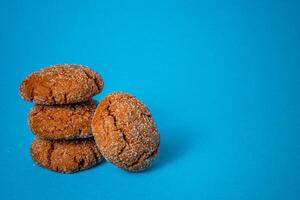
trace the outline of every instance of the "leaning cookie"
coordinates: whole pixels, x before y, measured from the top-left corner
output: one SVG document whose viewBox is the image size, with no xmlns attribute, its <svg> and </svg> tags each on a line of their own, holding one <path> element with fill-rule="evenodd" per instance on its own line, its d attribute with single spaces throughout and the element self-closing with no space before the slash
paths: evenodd
<svg viewBox="0 0 300 200">
<path fill-rule="evenodd" d="M 32 132 L 40 138 L 47 139 L 55 140 L 60 139 L 72 139 L 85 138 L 92 137 L 91 123 L 93 115 L 95 111 L 97 104 L 96 100 L 88 100 L 90 101 L 75 104 L 59 105 L 46 106 L 44 105 L 35 105 L 29 113 L 28 120 L 29 127 L 31 128 Z"/>
<path fill-rule="evenodd" d="M 99 104 L 94 115 L 92 122 L 92 129 L 95 140 L 102 154 L 106 159 L 119 167 L 129 171 L 139 171 L 148 168 L 152 161 L 157 156 L 160 140 L 158 132 L 148 108 L 141 102 L 133 96 L 129 94 L 120 92 L 115 92 L 104 98 Z"/>
<path fill-rule="evenodd" d="M 47 67 L 40 70 L 31 74 L 24 79 L 21 84 L 19 93 L 24 100 L 32 101 L 38 104 L 48 105 L 76 103 L 88 100 L 90 98 L 98 93 L 100 93 L 103 87 L 103 81 L 101 77 L 93 70 L 89 68 L 82 65 L 72 64 L 60 64 Z"/>
<path fill-rule="evenodd" d="M 101 162 L 101 155 L 93 139 L 78 140 L 70 141 L 57 141 L 45 140 L 37 138 L 32 141 L 30 150 L 32 158 L 37 164 L 48 169 L 63 173 L 71 173 L 86 169 L 91 167 Z"/>
</svg>

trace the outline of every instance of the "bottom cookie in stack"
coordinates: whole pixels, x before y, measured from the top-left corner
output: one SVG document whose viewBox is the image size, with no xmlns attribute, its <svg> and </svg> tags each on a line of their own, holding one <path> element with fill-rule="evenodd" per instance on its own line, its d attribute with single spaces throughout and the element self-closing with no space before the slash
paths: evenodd
<svg viewBox="0 0 300 200">
<path fill-rule="evenodd" d="M 47 140 L 36 138 L 32 142 L 30 150 L 32 158 L 37 164 L 48 169 L 63 173 L 72 173 L 86 169 L 96 165 L 101 162 L 102 158 L 101 154 L 97 147 L 93 138 L 77 140 Z"/>
</svg>

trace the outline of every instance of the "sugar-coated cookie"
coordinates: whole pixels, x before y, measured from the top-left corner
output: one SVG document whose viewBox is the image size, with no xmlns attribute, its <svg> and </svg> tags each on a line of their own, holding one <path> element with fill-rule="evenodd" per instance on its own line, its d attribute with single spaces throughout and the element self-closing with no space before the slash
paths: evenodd
<svg viewBox="0 0 300 200">
<path fill-rule="evenodd" d="M 32 143 L 30 150 L 32 158 L 37 164 L 48 169 L 63 173 L 71 173 L 86 169 L 91 167 L 97 164 L 101 161 L 101 155 L 93 139 L 94 138 L 78 140 L 70 141 L 56 141 L 46 140 L 35 138 Z"/>
<path fill-rule="evenodd" d="M 119 92 L 115 92 L 105 97 L 99 104 L 95 112 L 92 122 L 93 135 L 102 155 L 109 161 L 121 168 L 130 171 L 139 171 L 148 167 L 157 154 L 160 142 L 160 138 L 156 126 L 148 109 L 143 103 L 133 96 L 127 93 Z"/>
<path fill-rule="evenodd" d="M 95 111 L 97 104 L 96 100 L 91 100 L 84 102 L 75 104 L 59 105 L 54 105 L 50 106 L 44 105 L 36 105 L 30 110 L 28 118 L 28 122 L 29 126 L 34 134 L 36 134 L 39 138 L 55 140 L 60 139 L 72 139 L 85 138 L 92 137 L 91 123 L 93 115 Z"/>
<path fill-rule="evenodd" d="M 89 68 L 82 65 L 74 64 L 59 64 L 57 65 L 49 66 L 31 74 L 24 79 L 21 84 L 19 93 L 25 100 L 32 101 L 38 104 L 48 105 L 76 103 L 88 100 L 89 99 L 101 91 L 103 87 L 103 79 L 93 70 Z"/>
</svg>

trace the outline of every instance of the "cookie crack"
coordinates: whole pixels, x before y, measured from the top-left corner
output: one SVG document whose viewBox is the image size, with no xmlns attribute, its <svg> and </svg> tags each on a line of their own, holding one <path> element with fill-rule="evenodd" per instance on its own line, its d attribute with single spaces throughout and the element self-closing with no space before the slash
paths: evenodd
<svg viewBox="0 0 300 200">
<path fill-rule="evenodd" d="M 32 87 L 30 91 L 29 98 L 30 101 L 33 101 L 34 99 L 34 87 Z"/>
<path fill-rule="evenodd" d="M 93 80 L 99 92 L 101 91 L 101 87 L 98 85 L 97 78 L 95 77 L 91 80 Z"/>
<path fill-rule="evenodd" d="M 39 107 L 36 106 L 32 108 L 30 112 L 30 117 L 34 117 L 38 115 L 46 109 L 44 108 L 46 107 L 42 106 Z"/>
<path fill-rule="evenodd" d="M 84 159 L 80 157 L 79 159 L 79 161 L 75 155 L 73 158 L 73 161 L 77 164 L 77 168 L 79 168 L 76 170 L 81 171 L 79 170 L 83 169 L 85 162 L 85 160 Z"/>
<path fill-rule="evenodd" d="M 138 158 L 136 161 L 126 166 L 129 168 L 130 168 L 134 167 L 142 162 L 142 158 L 146 155 L 146 152 L 143 152 Z"/>
<path fill-rule="evenodd" d="M 101 91 L 100 85 L 99 87 L 97 80 L 97 77 L 94 77 L 90 75 L 87 71 L 83 69 L 83 71 L 88 78 L 88 79 L 93 80 L 95 85 L 99 92 L 100 91 Z"/>
<path fill-rule="evenodd" d="M 64 102 L 67 103 L 68 102 L 67 98 L 67 94 L 65 93 L 63 94 L 64 100 Z"/>
<path fill-rule="evenodd" d="M 120 151 L 119 150 L 118 156 L 122 155 L 128 145 L 126 145 L 128 144 L 124 145 Z"/>
<path fill-rule="evenodd" d="M 145 158 L 147 160 L 148 159 L 152 159 L 152 157 L 156 156 L 156 155 L 158 151 L 158 146 L 150 155 Z"/>
<path fill-rule="evenodd" d="M 152 117 L 151 114 L 147 113 L 141 112 L 141 116 L 146 116 L 144 117 L 151 118 Z"/>
<path fill-rule="evenodd" d="M 116 130 L 120 132 L 122 136 L 122 138 L 129 147 L 129 145 L 130 143 L 126 135 L 122 129 L 123 128 L 118 127 L 117 124 L 117 119 L 116 117 L 112 112 L 110 108 L 111 104 L 111 101 L 109 101 L 109 106 L 108 104 L 106 111 L 107 109 L 108 115 L 109 117 L 110 115 L 113 119 L 113 123 L 116 129 Z"/>
<path fill-rule="evenodd" d="M 81 157 L 78 163 L 78 167 L 80 171 L 84 166 L 85 162 L 86 161 L 82 158 Z"/>
<path fill-rule="evenodd" d="M 49 96 L 48 94 L 47 99 L 49 99 L 53 102 L 50 104 L 56 104 L 57 103 L 56 100 L 53 95 L 53 88 L 48 86 L 44 84 L 41 84 L 42 87 L 47 89 L 48 91 L 49 89 Z M 54 85 L 55 88 L 56 84 L 56 82 Z"/>
<path fill-rule="evenodd" d="M 48 166 L 51 167 L 52 161 L 52 157 L 51 159 L 54 150 L 55 148 L 55 146 L 53 142 L 51 142 L 50 147 L 48 151 L 48 154 L 47 161 L 48 159 L 47 163 L 48 161 Z"/>
<path fill-rule="evenodd" d="M 94 158 L 95 159 L 93 159 L 89 162 L 92 162 L 89 164 L 93 164 L 93 160 L 95 160 L 95 164 L 99 159 L 100 161 L 101 156 L 98 156 L 95 150 L 91 147 L 89 147 L 90 151 L 91 151 Z"/>
<path fill-rule="evenodd" d="M 129 165 L 126 166 L 130 168 L 134 167 L 139 164 L 144 160 L 148 160 L 151 159 L 157 154 L 158 148 L 154 150 L 151 154 L 146 157 L 144 156 L 148 153 L 144 152 L 142 153 L 137 160 L 138 161 L 136 161 Z"/>
<path fill-rule="evenodd" d="M 47 87 L 45 88 L 49 89 L 50 93 L 49 94 L 50 99 L 55 103 L 56 103 L 56 101 L 53 95 L 53 91 L 52 88 Z M 44 85 L 43 87 L 45 87 Z"/>
<path fill-rule="evenodd" d="M 118 156 L 122 155 L 126 148 L 130 146 L 130 142 L 126 135 L 120 126 L 119 128 L 117 124 L 117 119 L 115 115 L 112 112 L 110 108 L 110 107 L 112 103 L 109 99 L 109 103 L 107 107 L 106 106 L 107 115 L 111 117 L 112 117 L 113 120 L 113 124 L 116 129 L 120 134 L 121 132 L 122 139 L 125 143 L 125 145 L 119 150 L 118 155 Z"/>
</svg>

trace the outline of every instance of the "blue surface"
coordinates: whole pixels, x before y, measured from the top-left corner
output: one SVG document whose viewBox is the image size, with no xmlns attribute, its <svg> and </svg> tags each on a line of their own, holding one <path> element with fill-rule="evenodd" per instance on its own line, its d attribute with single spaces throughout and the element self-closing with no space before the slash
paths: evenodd
<svg viewBox="0 0 300 200">
<path fill-rule="evenodd" d="M 300 199 L 300 94 L 300 32 L 299 1 L 268 1 L 264 0 L 240 1 L 194 1 L 190 0 L 114 1 L 34 1 L 0 0 L 0 17 L 1 98 L 0 107 L 1 117 L 0 174 L 0 199 L 6 199 L 86 199 L 169 199 L 228 199 L 235 200 L 246 199 Z M 21 81 L 28 74 L 44 66 L 58 63 L 80 63 L 88 65 L 101 73 L 105 80 L 105 91 L 96 97 L 100 99 L 112 91 L 126 91 L 135 95 L 147 104 L 152 112 L 161 134 L 161 151 L 152 168 L 142 173 L 127 173 L 106 162 L 92 169 L 71 175 L 58 174 L 39 167 L 32 162 L 29 152 L 29 147 L 33 137 L 27 125 L 27 115 L 32 104 L 24 101 L 18 96 L 18 88 Z"/>
</svg>

